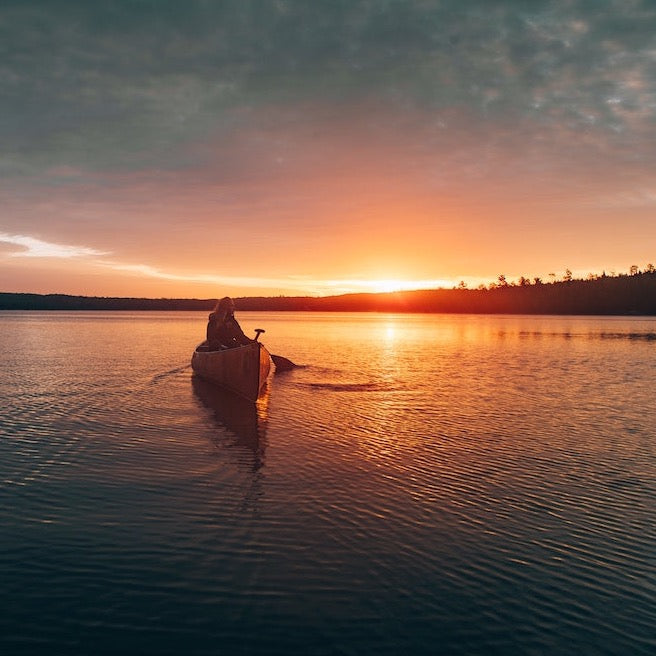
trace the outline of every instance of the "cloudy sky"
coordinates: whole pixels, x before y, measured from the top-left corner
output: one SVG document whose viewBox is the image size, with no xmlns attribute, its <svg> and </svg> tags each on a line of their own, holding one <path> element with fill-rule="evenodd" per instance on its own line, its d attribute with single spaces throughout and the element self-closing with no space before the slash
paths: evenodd
<svg viewBox="0 0 656 656">
<path fill-rule="evenodd" d="M 0 4 L 0 291 L 160 297 L 215 297 L 225 295 L 328 294 L 405 285 L 416 288 L 492 281 L 502 272 L 509 279 L 554 274 L 622 271 L 656 261 L 656 2 L 645 0 L 111 0 L 105 2 L 5 0 Z"/>
</svg>

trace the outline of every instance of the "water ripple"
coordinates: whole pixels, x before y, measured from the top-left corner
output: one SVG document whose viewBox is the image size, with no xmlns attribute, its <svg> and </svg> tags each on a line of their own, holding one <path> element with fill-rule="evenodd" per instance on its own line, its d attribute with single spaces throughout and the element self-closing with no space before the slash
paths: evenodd
<svg viewBox="0 0 656 656">
<path fill-rule="evenodd" d="M 0 623 L 0 645 L 5 653 L 217 653 L 321 653 L 435 654 L 544 653 L 652 654 L 655 644 L 656 446 L 652 440 L 656 416 L 652 395 L 651 324 L 612 321 L 532 318 L 405 317 L 398 324 L 388 317 L 350 318 L 346 327 L 318 318 L 268 318 L 287 335 L 271 347 L 303 361 L 320 363 L 271 379 L 266 396 L 256 405 L 239 403 L 194 379 L 187 363 L 198 336 L 198 318 L 181 315 L 162 317 L 57 319 L 47 324 L 50 347 L 35 353 L 26 347 L 27 322 L 6 324 L 0 432 L 0 571 L 8 607 Z M 99 333 L 92 348 L 83 341 L 90 331 Z"/>
</svg>

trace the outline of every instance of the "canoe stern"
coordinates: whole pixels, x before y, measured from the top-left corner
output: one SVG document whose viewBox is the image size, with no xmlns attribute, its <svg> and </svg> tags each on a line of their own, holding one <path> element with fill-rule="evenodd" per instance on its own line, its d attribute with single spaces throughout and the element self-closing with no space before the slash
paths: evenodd
<svg viewBox="0 0 656 656">
<path fill-rule="evenodd" d="M 227 389 L 253 401 L 257 399 L 268 377 L 270 370 L 270 355 L 264 346 L 257 341 L 243 346 L 219 351 L 204 351 L 205 343 L 199 345 L 193 353 L 191 363 L 192 369 L 198 376 L 223 388 Z"/>
</svg>

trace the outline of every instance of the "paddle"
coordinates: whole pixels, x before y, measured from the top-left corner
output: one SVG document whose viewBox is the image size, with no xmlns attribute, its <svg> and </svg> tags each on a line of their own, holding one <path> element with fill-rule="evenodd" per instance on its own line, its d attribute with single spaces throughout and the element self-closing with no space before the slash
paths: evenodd
<svg viewBox="0 0 656 656">
<path fill-rule="evenodd" d="M 275 366 L 276 372 L 280 372 L 290 370 L 298 366 L 290 360 L 282 356 L 271 354 L 269 354 Z M 261 333 L 266 331 L 258 328 L 254 330 L 256 334 L 255 341 L 258 341 L 259 337 Z"/>
<path fill-rule="evenodd" d="M 290 370 L 294 368 L 299 366 L 294 363 L 290 360 L 284 357 L 274 354 L 270 354 L 271 359 L 274 363 L 276 372 L 280 372 Z"/>
</svg>

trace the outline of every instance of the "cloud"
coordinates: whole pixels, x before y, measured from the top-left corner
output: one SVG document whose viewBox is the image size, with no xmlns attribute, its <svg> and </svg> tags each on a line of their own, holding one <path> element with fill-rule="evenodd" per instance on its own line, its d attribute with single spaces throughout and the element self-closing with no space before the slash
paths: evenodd
<svg viewBox="0 0 656 656">
<path fill-rule="evenodd" d="M 91 170 L 138 170 L 154 166 L 172 169 L 193 164 L 179 146 L 203 141 L 208 134 L 228 136 L 243 129 L 263 114 L 256 109 L 312 103 L 342 107 L 366 100 L 402 114 L 408 109 L 421 110 L 438 120 L 444 112 L 464 109 L 491 134 L 498 125 L 515 125 L 528 140 L 548 138 L 551 131 L 594 132 L 623 154 L 653 161 L 653 122 L 656 117 L 656 92 L 653 71 L 656 48 L 656 9 L 652 3 L 608 1 L 602 10 L 586 0 L 534 1 L 434 0 L 399 2 L 307 2 L 298 0 L 205 2 L 199 0 L 115 3 L 49 2 L 8 3 L 0 11 L 0 35 L 3 45 L 0 93 L 3 115 L 0 131 L 3 147 L 0 169 L 5 175 L 36 175 L 58 165 Z"/>
<path fill-rule="evenodd" d="M 167 271 L 145 264 L 132 264 L 108 261 L 100 261 L 99 265 L 115 270 L 147 277 L 178 282 L 185 282 L 216 285 L 217 286 L 256 287 L 283 287 L 289 284 L 289 279 L 266 279 L 254 277 L 234 276 L 224 276 L 199 272 L 183 274 Z"/>
<path fill-rule="evenodd" d="M 14 251 L 9 254 L 14 257 L 32 257 L 55 258 L 73 258 L 88 257 L 106 255 L 106 252 L 101 251 L 87 247 L 57 244 L 44 241 L 31 237 L 23 235 L 12 235 L 4 233 L 0 233 L 0 242 L 12 245 L 19 246 L 22 250 Z"/>
<path fill-rule="evenodd" d="M 656 208 L 656 188 L 642 187 L 620 190 L 613 195 L 601 194 L 592 199 L 586 199 L 586 204 L 604 209 L 619 210 L 623 210 L 639 208 L 650 209 Z"/>
</svg>

